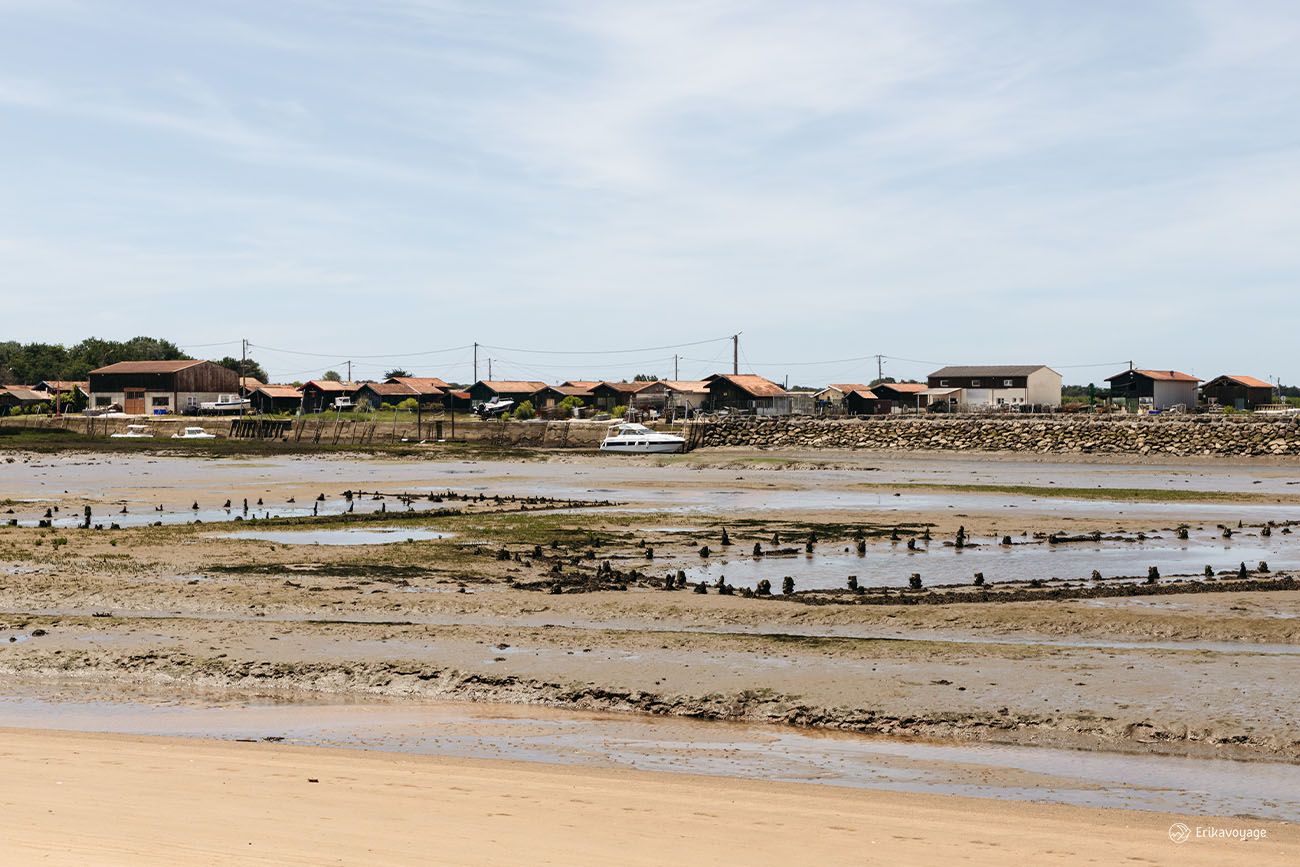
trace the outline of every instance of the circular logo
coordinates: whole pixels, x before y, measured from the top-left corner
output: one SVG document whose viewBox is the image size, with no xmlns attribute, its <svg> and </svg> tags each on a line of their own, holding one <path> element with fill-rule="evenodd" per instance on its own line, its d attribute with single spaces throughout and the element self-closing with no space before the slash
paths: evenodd
<svg viewBox="0 0 1300 867">
<path fill-rule="evenodd" d="M 1170 840 L 1176 843 L 1184 843 L 1191 837 L 1191 829 L 1185 824 L 1181 822 L 1176 822 L 1170 826 L 1168 833 Z"/>
</svg>

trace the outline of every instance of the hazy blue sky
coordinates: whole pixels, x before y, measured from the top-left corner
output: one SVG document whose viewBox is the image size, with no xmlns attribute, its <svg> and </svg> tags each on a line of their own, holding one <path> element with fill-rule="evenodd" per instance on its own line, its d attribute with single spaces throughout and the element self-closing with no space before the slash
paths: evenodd
<svg viewBox="0 0 1300 867">
<path fill-rule="evenodd" d="M 145 334 L 171 338 L 204 355 L 236 354 L 244 336 L 276 379 L 307 378 L 352 356 L 358 377 L 398 363 L 422 374 L 469 379 L 469 350 L 395 357 L 486 342 L 497 378 L 615 378 L 640 371 L 671 375 L 673 350 L 565 357 L 517 351 L 659 347 L 742 332 L 742 368 L 803 384 L 870 379 L 875 360 L 808 364 L 885 353 L 887 375 L 921 376 L 938 363 L 1051 363 L 1071 382 L 1101 381 L 1121 359 L 1210 377 L 1227 371 L 1298 381 L 1295 292 L 1300 256 L 1300 8 L 1292 2 L 1050 1 L 503 3 L 405 0 L 152 3 L 0 0 L 0 339 L 60 341 Z M 729 369 L 729 342 L 681 348 L 683 378 Z"/>
</svg>

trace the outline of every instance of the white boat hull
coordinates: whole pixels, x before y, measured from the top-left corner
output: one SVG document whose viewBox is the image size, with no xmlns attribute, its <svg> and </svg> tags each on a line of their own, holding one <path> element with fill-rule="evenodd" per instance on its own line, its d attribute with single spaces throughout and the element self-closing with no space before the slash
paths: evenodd
<svg viewBox="0 0 1300 867">
<path fill-rule="evenodd" d="M 675 453 L 681 450 L 685 443 L 684 439 L 674 438 L 674 440 L 637 443 L 601 442 L 600 451 L 632 453 Z"/>
<path fill-rule="evenodd" d="M 247 398 L 243 400 L 235 401 L 204 402 L 199 405 L 200 411 L 204 413 L 215 412 L 241 412 L 250 406 L 250 402 Z"/>
</svg>

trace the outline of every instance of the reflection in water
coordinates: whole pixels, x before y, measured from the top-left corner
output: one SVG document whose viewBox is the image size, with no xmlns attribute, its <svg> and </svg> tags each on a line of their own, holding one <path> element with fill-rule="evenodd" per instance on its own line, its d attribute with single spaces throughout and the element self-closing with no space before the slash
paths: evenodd
<svg viewBox="0 0 1300 867">
<path fill-rule="evenodd" d="M 445 539 L 453 537 L 452 533 L 414 527 L 368 527 L 364 528 L 336 528 L 309 530 L 251 530 L 219 534 L 219 538 L 262 541 L 283 544 L 356 546 Z"/>
<path fill-rule="evenodd" d="M 490 758 L 818 783 L 843 786 L 1212 815 L 1238 815 L 1294 821 L 1300 818 L 1300 767 L 1283 763 L 1197 759 L 996 745 L 948 745 L 845 734 L 620 714 L 579 713 L 515 705 L 312 702 L 285 704 L 234 697 L 203 699 L 159 698 L 125 690 L 53 697 L 37 686 L 0 700 L 0 725 L 175 736 L 282 740 L 287 743 L 377 749 L 450 756 Z"/>
<path fill-rule="evenodd" d="M 1105 577 L 1145 577 L 1150 566 L 1156 566 L 1162 575 L 1202 575 L 1207 564 L 1217 573 L 1236 570 L 1243 561 L 1252 570 L 1263 560 L 1273 569 L 1300 569 L 1300 542 L 1276 535 L 1269 539 L 1243 539 L 1240 544 L 1164 540 L 1128 543 L 1021 544 L 1003 547 L 991 539 L 976 547 L 956 548 L 934 540 L 912 552 L 901 543 L 885 548 L 871 547 L 861 556 L 842 544 L 823 544 L 811 555 L 748 557 L 705 562 L 687 569 L 688 581 L 714 583 L 722 575 L 732 586 L 751 587 L 764 578 L 778 588 L 784 575 L 794 577 L 797 589 L 837 589 L 845 587 L 848 576 L 855 575 L 862 587 L 907 587 L 910 574 L 919 573 L 927 586 L 971 583 L 975 572 L 981 572 L 988 582 L 1056 579 L 1074 581 L 1088 580 L 1095 569 Z"/>
</svg>

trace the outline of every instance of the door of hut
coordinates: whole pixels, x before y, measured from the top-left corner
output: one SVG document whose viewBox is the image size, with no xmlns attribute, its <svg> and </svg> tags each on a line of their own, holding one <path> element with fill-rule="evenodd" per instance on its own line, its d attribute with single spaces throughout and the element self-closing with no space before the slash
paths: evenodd
<svg viewBox="0 0 1300 867">
<path fill-rule="evenodd" d="M 142 389 L 126 389 L 124 392 L 124 410 L 125 414 L 140 415 L 145 414 L 145 391 Z"/>
</svg>

